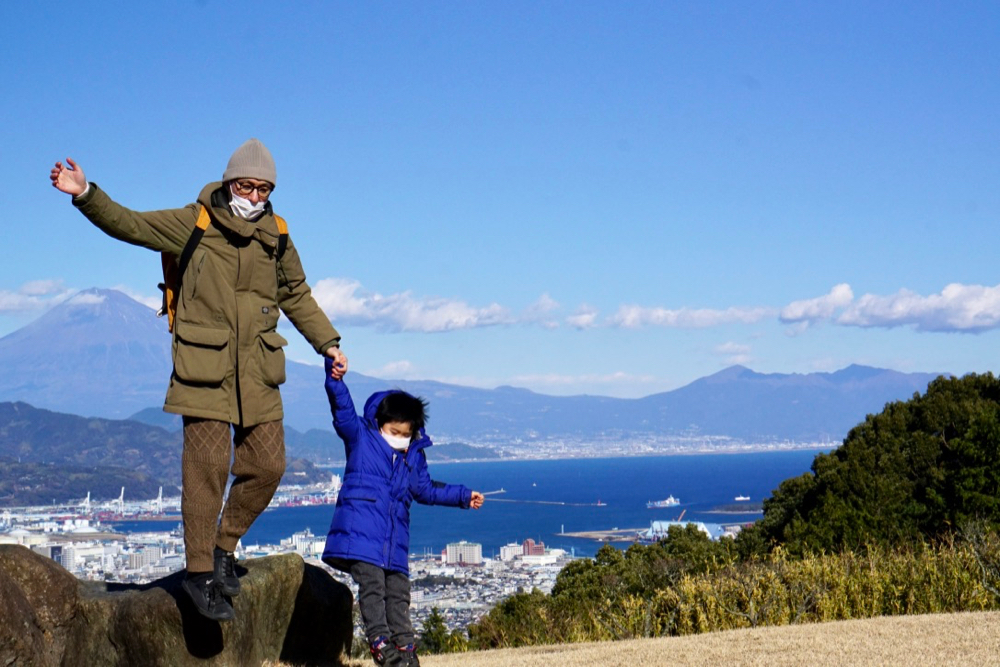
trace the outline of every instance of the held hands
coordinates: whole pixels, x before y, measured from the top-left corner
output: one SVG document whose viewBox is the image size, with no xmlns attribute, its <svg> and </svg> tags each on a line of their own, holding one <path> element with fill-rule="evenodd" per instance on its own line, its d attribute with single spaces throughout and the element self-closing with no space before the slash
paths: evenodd
<svg viewBox="0 0 1000 667">
<path fill-rule="evenodd" d="M 325 368 L 327 375 L 335 380 L 341 380 L 348 370 L 348 360 L 345 354 L 337 347 L 330 347 L 326 352 Z"/>
<path fill-rule="evenodd" d="M 478 510 L 482 507 L 484 500 L 484 496 L 481 492 L 473 491 L 471 495 L 470 504 L 470 508 Z"/>
<path fill-rule="evenodd" d="M 324 358 L 325 380 L 324 384 L 332 409 L 337 409 L 335 397 L 337 391 L 336 386 L 341 382 L 344 373 L 338 369 L 336 361 L 332 357 L 328 356 Z"/>
<path fill-rule="evenodd" d="M 66 159 L 67 166 L 64 167 L 61 162 L 56 162 L 54 167 L 50 173 L 50 177 L 53 187 L 63 192 L 77 197 L 87 189 L 87 181 L 83 171 L 70 157 Z"/>
</svg>

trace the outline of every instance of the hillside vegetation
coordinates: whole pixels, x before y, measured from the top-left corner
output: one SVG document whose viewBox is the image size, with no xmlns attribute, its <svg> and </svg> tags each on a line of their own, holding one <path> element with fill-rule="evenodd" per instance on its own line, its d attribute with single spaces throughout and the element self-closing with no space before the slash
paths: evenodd
<svg viewBox="0 0 1000 667">
<path fill-rule="evenodd" d="M 850 431 L 839 450 L 817 456 L 810 473 L 785 481 L 764 504 L 763 519 L 733 540 L 712 541 L 692 527 L 672 528 L 667 538 L 653 545 L 634 545 L 623 553 L 606 545 L 593 560 L 577 560 L 563 569 L 550 596 L 534 590 L 508 598 L 469 629 L 468 635 L 444 633 L 435 623 L 424 629 L 423 646 L 431 652 L 690 635 L 708 632 L 901 615 L 1000 610 L 1000 455 L 1000 382 L 990 374 L 934 380 L 925 394 L 891 404 Z"/>
<path fill-rule="evenodd" d="M 123 486 L 127 500 L 156 497 L 161 486 L 166 495 L 178 495 L 181 478 L 182 434 L 138 421 L 89 418 L 39 409 L 25 403 L 0 403 L 0 507 L 24 506 L 68 502 L 81 499 L 89 493 L 94 501 L 117 498 Z M 293 457 L 290 453 L 284 483 L 309 484 L 330 482 L 330 472 L 318 468 L 310 461 Z M 332 449 L 334 437 L 331 432 L 326 439 L 328 449 Z"/>
</svg>

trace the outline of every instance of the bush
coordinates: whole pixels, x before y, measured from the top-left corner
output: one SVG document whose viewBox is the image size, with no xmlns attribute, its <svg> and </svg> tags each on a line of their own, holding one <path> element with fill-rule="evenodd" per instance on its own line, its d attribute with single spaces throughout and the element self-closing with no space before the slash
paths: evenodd
<svg viewBox="0 0 1000 667">
<path fill-rule="evenodd" d="M 995 534 L 977 547 L 971 541 L 947 542 L 935 547 L 922 544 L 889 549 L 874 544 L 860 551 L 793 558 L 780 547 L 763 559 L 744 562 L 714 558 L 695 566 L 663 560 L 670 545 L 634 546 L 616 556 L 602 549 L 595 561 L 575 561 L 563 571 L 550 597 L 537 592 L 508 599 L 470 628 L 471 646 L 483 648 L 680 635 L 770 625 L 867 618 L 872 616 L 990 610 L 1000 608 L 999 599 L 979 564 L 988 559 L 994 564 L 993 576 L 1000 575 L 1000 541 Z M 721 544 L 718 551 L 726 553 L 733 547 Z"/>
</svg>

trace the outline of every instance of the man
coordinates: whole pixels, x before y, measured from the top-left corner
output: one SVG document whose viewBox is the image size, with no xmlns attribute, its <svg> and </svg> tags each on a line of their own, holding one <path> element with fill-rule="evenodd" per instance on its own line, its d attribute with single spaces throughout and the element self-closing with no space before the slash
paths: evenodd
<svg viewBox="0 0 1000 667">
<path fill-rule="evenodd" d="M 195 203 L 179 209 L 139 212 L 122 207 L 86 178 L 83 171 L 72 159 L 56 163 L 50 174 L 53 187 L 73 196 L 73 203 L 95 225 L 110 236 L 126 242 L 180 257 L 204 209 L 211 220 L 181 277 L 172 342 L 173 369 L 163 410 L 183 416 L 182 503 L 187 570 L 183 586 L 203 615 L 219 621 L 234 618 L 230 598 L 240 592 L 233 553 L 238 542 L 271 499 L 285 469 L 283 411 L 278 387 L 285 381 L 284 339 L 277 331 L 279 307 L 317 352 L 332 358 L 336 376 L 347 373 L 348 360 L 339 348 L 340 336 L 314 300 L 294 244 L 281 234 L 269 200 L 276 183 L 276 170 L 271 154 L 258 139 L 249 139 L 232 154 L 221 181 L 205 185 Z M 223 497 L 230 472 L 235 477 L 223 509 Z"/>
</svg>

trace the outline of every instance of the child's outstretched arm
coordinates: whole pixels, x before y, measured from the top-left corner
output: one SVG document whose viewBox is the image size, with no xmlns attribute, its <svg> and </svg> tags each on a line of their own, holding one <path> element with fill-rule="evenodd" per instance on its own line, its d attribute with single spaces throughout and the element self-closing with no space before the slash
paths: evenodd
<svg viewBox="0 0 1000 667">
<path fill-rule="evenodd" d="M 324 361 L 325 377 L 325 387 L 333 418 L 334 429 L 343 440 L 348 449 L 358 440 L 361 427 L 361 421 L 357 414 L 349 391 L 343 380 L 337 377 L 337 369 L 335 360 L 328 357 Z"/>
<path fill-rule="evenodd" d="M 429 505 L 441 505 L 457 507 L 465 509 L 472 507 L 473 496 L 477 494 L 463 485 L 448 484 L 432 480 L 427 469 L 426 458 L 423 448 L 416 448 L 414 459 L 409 463 L 412 467 L 412 474 L 415 478 L 411 486 L 414 498 L 419 503 Z M 421 430 L 419 438 L 429 440 L 425 433 Z"/>
</svg>

